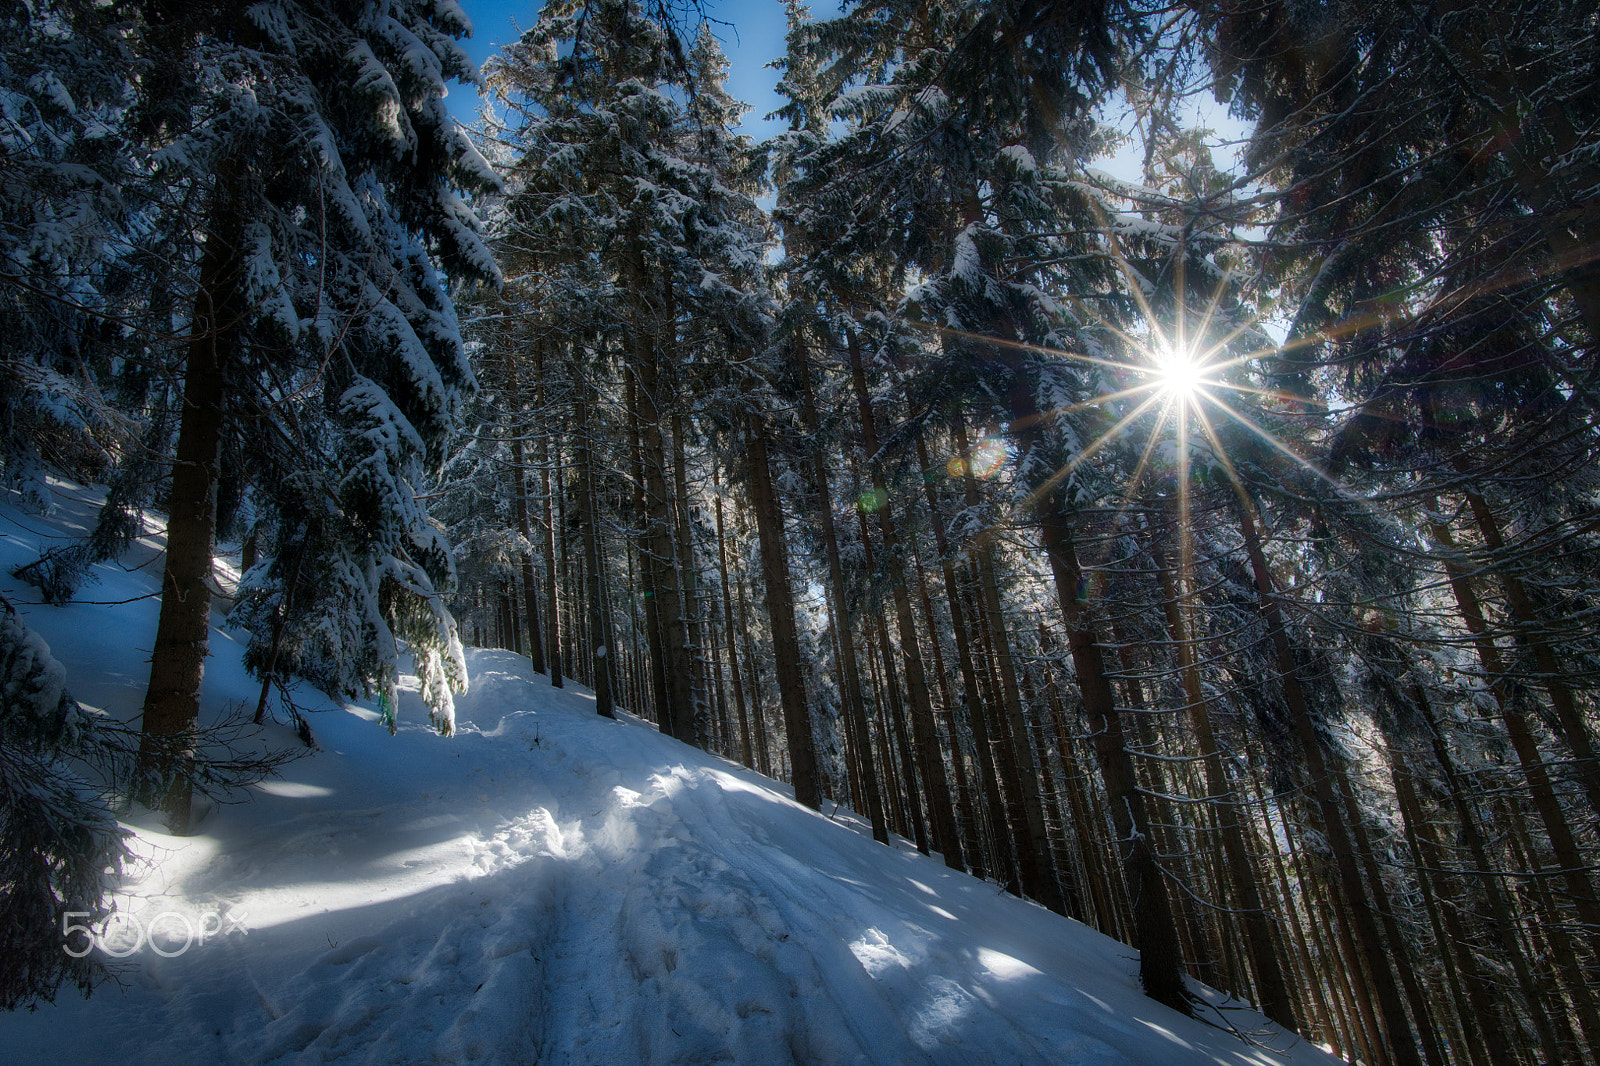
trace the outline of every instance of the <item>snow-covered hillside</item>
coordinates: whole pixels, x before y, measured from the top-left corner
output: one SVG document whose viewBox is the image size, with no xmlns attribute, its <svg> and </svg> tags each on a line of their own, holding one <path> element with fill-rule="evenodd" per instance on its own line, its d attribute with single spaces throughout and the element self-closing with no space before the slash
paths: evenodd
<svg viewBox="0 0 1600 1066">
<path fill-rule="evenodd" d="M 878 846 L 850 811 L 808 812 L 780 784 L 661 736 L 639 719 L 601 720 L 581 687 L 553 690 L 514 654 L 475 649 L 454 739 L 434 735 L 414 689 L 401 698 L 399 736 L 390 737 L 373 709 L 306 693 L 320 750 L 254 790 L 250 802 L 212 809 L 189 838 L 165 836 L 152 816 L 136 817 L 141 864 L 124 886 L 113 950 L 154 926 L 120 977 L 86 1001 L 65 990 L 55 1005 L 0 1018 L 0 1062 L 29 1063 L 627 1063 L 1333 1063 L 1242 1010 L 1225 1017 L 1284 1052 L 1278 1054 L 1159 1007 L 1138 994 L 1132 954 L 1123 946 L 907 849 Z M 45 608 L 9 571 L 90 518 L 91 493 L 63 488 L 63 507 L 50 521 L 0 505 L 0 586 L 66 665 L 79 700 L 127 716 L 137 709 L 156 618 L 154 539 L 79 594 L 100 603 Z M 206 707 L 254 699 L 235 640 L 219 631 L 207 671 Z"/>
</svg>

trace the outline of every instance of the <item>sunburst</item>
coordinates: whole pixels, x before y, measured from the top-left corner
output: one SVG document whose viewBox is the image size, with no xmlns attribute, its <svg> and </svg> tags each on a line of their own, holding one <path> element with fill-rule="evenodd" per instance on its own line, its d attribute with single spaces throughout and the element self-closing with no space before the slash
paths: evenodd
<svg viewBox="0 0 1600 1066">
<path fill-rule="evenodd" d="M 1171 486 L 1180 529 L 1188 531 L 1192 474 L 1196 463 L 1231 486 L 1243 506 L 1250 507 L 1249 492 L 1227 454 L 1223 426 L 1232 422 L 1246 437 L 1264 445 L 1315 478 L 1329 482 L 1328 475 L 1262 423 L 1268 408 L 1298 406 L 1303 400 L 1252 380 L 1248 368 L 1309 341 L 1271 342 L 1258 349 L 1241 341 L 1261 334 L 1258 318 L 1238 319 L 1223 308 L 1228 288 L 1223 277 L 1202 307 L 1156 308 L 1146 296 L 1148 282 L 1132 267 L 1115 238 L 1108 235 L 1112 261 L 1123 274 L 1137 314 L 1121 322 L 1107 320 L 1084 302 L 1066 298 L 1076 313 L 1118 341 L 1119 352 L 1094 355 L 938 326 L 932 330 L 947 337 L 1025 350 L 1106 370 L 1117 386 L 1033 416 L 1043 422 L 1094 409 L 1111 416 L 1110 423 L 1082 444 L 1065 464 L 1035 484 L 1016 504 L 1022 508 L 1033 507 L 1084 464 L 1121 438 L 1141 437 L 1138 459 L 1123 481 L 1122 507 L 1132 506 L 1141 484 L 1152 478 Z M 964 461 L 979 466 L 979 447 L 971 455 L 952 458 L 949 471 L 954 476 Z M 1185 288 L 1183 263 L 1174 265 L 1177 290 Z M 1252 410 L 1251 400 L 1265 401 L 1265 409 Z M 1152 485 L 1160 497 L 1169 491 Z"/>
<path fill-rule="evenodd" d="M 1153 351 L 1153 369 L 1160 388 L 1169 398 L 1176 400 L 1186 400 L 1196 395 L 1206 382 L 1207 364 L 1201 355 L 1186 345 L 1162 345 Z"/>
</svg>

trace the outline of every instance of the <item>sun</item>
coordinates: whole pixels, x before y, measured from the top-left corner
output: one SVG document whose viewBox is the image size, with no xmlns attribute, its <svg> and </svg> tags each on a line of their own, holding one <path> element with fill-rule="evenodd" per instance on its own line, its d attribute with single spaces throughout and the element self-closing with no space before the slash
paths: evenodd
<svg viewBox="0 0 1600 1066">
<path fill-rule="evenodd" d="M 1195 395 L 1206 381 L 1207 364 L 1203 357 L 1191 348 L 1183 345 L 1163 345 L 1152 351 L 1153 375 L 1163 392 L 1172 398 L 1186 399 Z"/>
</svg>

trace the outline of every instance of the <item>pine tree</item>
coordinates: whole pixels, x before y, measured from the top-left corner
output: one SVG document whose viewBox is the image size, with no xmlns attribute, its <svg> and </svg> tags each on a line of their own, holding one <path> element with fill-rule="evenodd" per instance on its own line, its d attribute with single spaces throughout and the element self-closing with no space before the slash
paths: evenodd
<svg viewBox="0 0 1600 1066">
<path fill-rule="evenodd" d="M 140 130 L 154 147 L 163 178 L 201 212 L 184 223 L 195 254 L 182 403 L 171 487 L 163 602 L 145 708 L 144 766 L 166 783 L 164 801 L 176 829 L 187 826 L 186 733 L 194 728 L 209 625 L 209 580 L 216 529 L 219 462 L 226 437 L 251 425 L 281 452 L 285 475 L 271 489 L 284 547 L 308 537 L 317 596 L 298 609 L 318 681 L 345 692 L 376 686 L 393 725 L 399 637 L 409 641 L 425 697 L 442 732 L 454 728 L 449 690 L 466 682 L 459 643 L 440 594 L 452 578 L 449 548 L 417 500 L 416 485 L 441 462 L 456 415 L 473 382 L 442 271 L 491 280 L 497 275 L 474 216 L 456 190 L 486 190 L 498 182 L 443 107 L 444 79 L 477 80 L 473 66 L 454 40 L 469 28 L 453 4 L 394 0 L 347 13 L 294 2 L 249 7 L 147 4 L 142 45 L 152 66 L 139 103 Z M 272 613 L 260 594 L 240 617 L 259 621 Z"/>
</svg>

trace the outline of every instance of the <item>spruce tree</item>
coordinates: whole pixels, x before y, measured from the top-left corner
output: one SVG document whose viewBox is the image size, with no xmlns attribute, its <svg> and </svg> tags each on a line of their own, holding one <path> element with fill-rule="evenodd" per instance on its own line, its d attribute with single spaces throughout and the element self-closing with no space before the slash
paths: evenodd
<svg viewBox="0 0 1600 1066">
<path fill-rule="evenodd" d="M 162 608 L 145 707 L 144 766 L 177 829 L 187 824 L 189 736 L 195 727 L 209 625 L 211 555 L 215 544 L 220 458 L 227 435 L 248 430 L 279 452 L 283 473 L 270 490 L 280 521 L 279 575 L 296 540 L 307 543 L 317 594 L 294 615 L 311 642 L 317 680 L 344 692 L 376 686 L 393 729 L 398 637 L 409 641 L 425 697 L 442 732 L 454 728 L 449 690 L 466 682 L 458 640 L 440 594 L 452 578 L 449 547 L 428 521 L 415 487 L 442 459 L 458 408 L 474 386 L 444 274 L 492 280 L 498 275 L 462 191 L 493 189 L 498 181 L 443 107 L 446 78 L 476 83 L 474 67 L 455 41 L 469 29 L 455 5 L 434 0 L 393 0 L 350 8 L 288 2 L 251 5 L 145 4 L 142 44 L 151 64 L 138 107 L 138 121 L 166 181 L 199 213 L 170 219 L 193 250 L 192 301 L 180 371 L 184 386 L 171 489 Z M 257 597 L 254 620 L 270 614 Z"/>
</svg>

